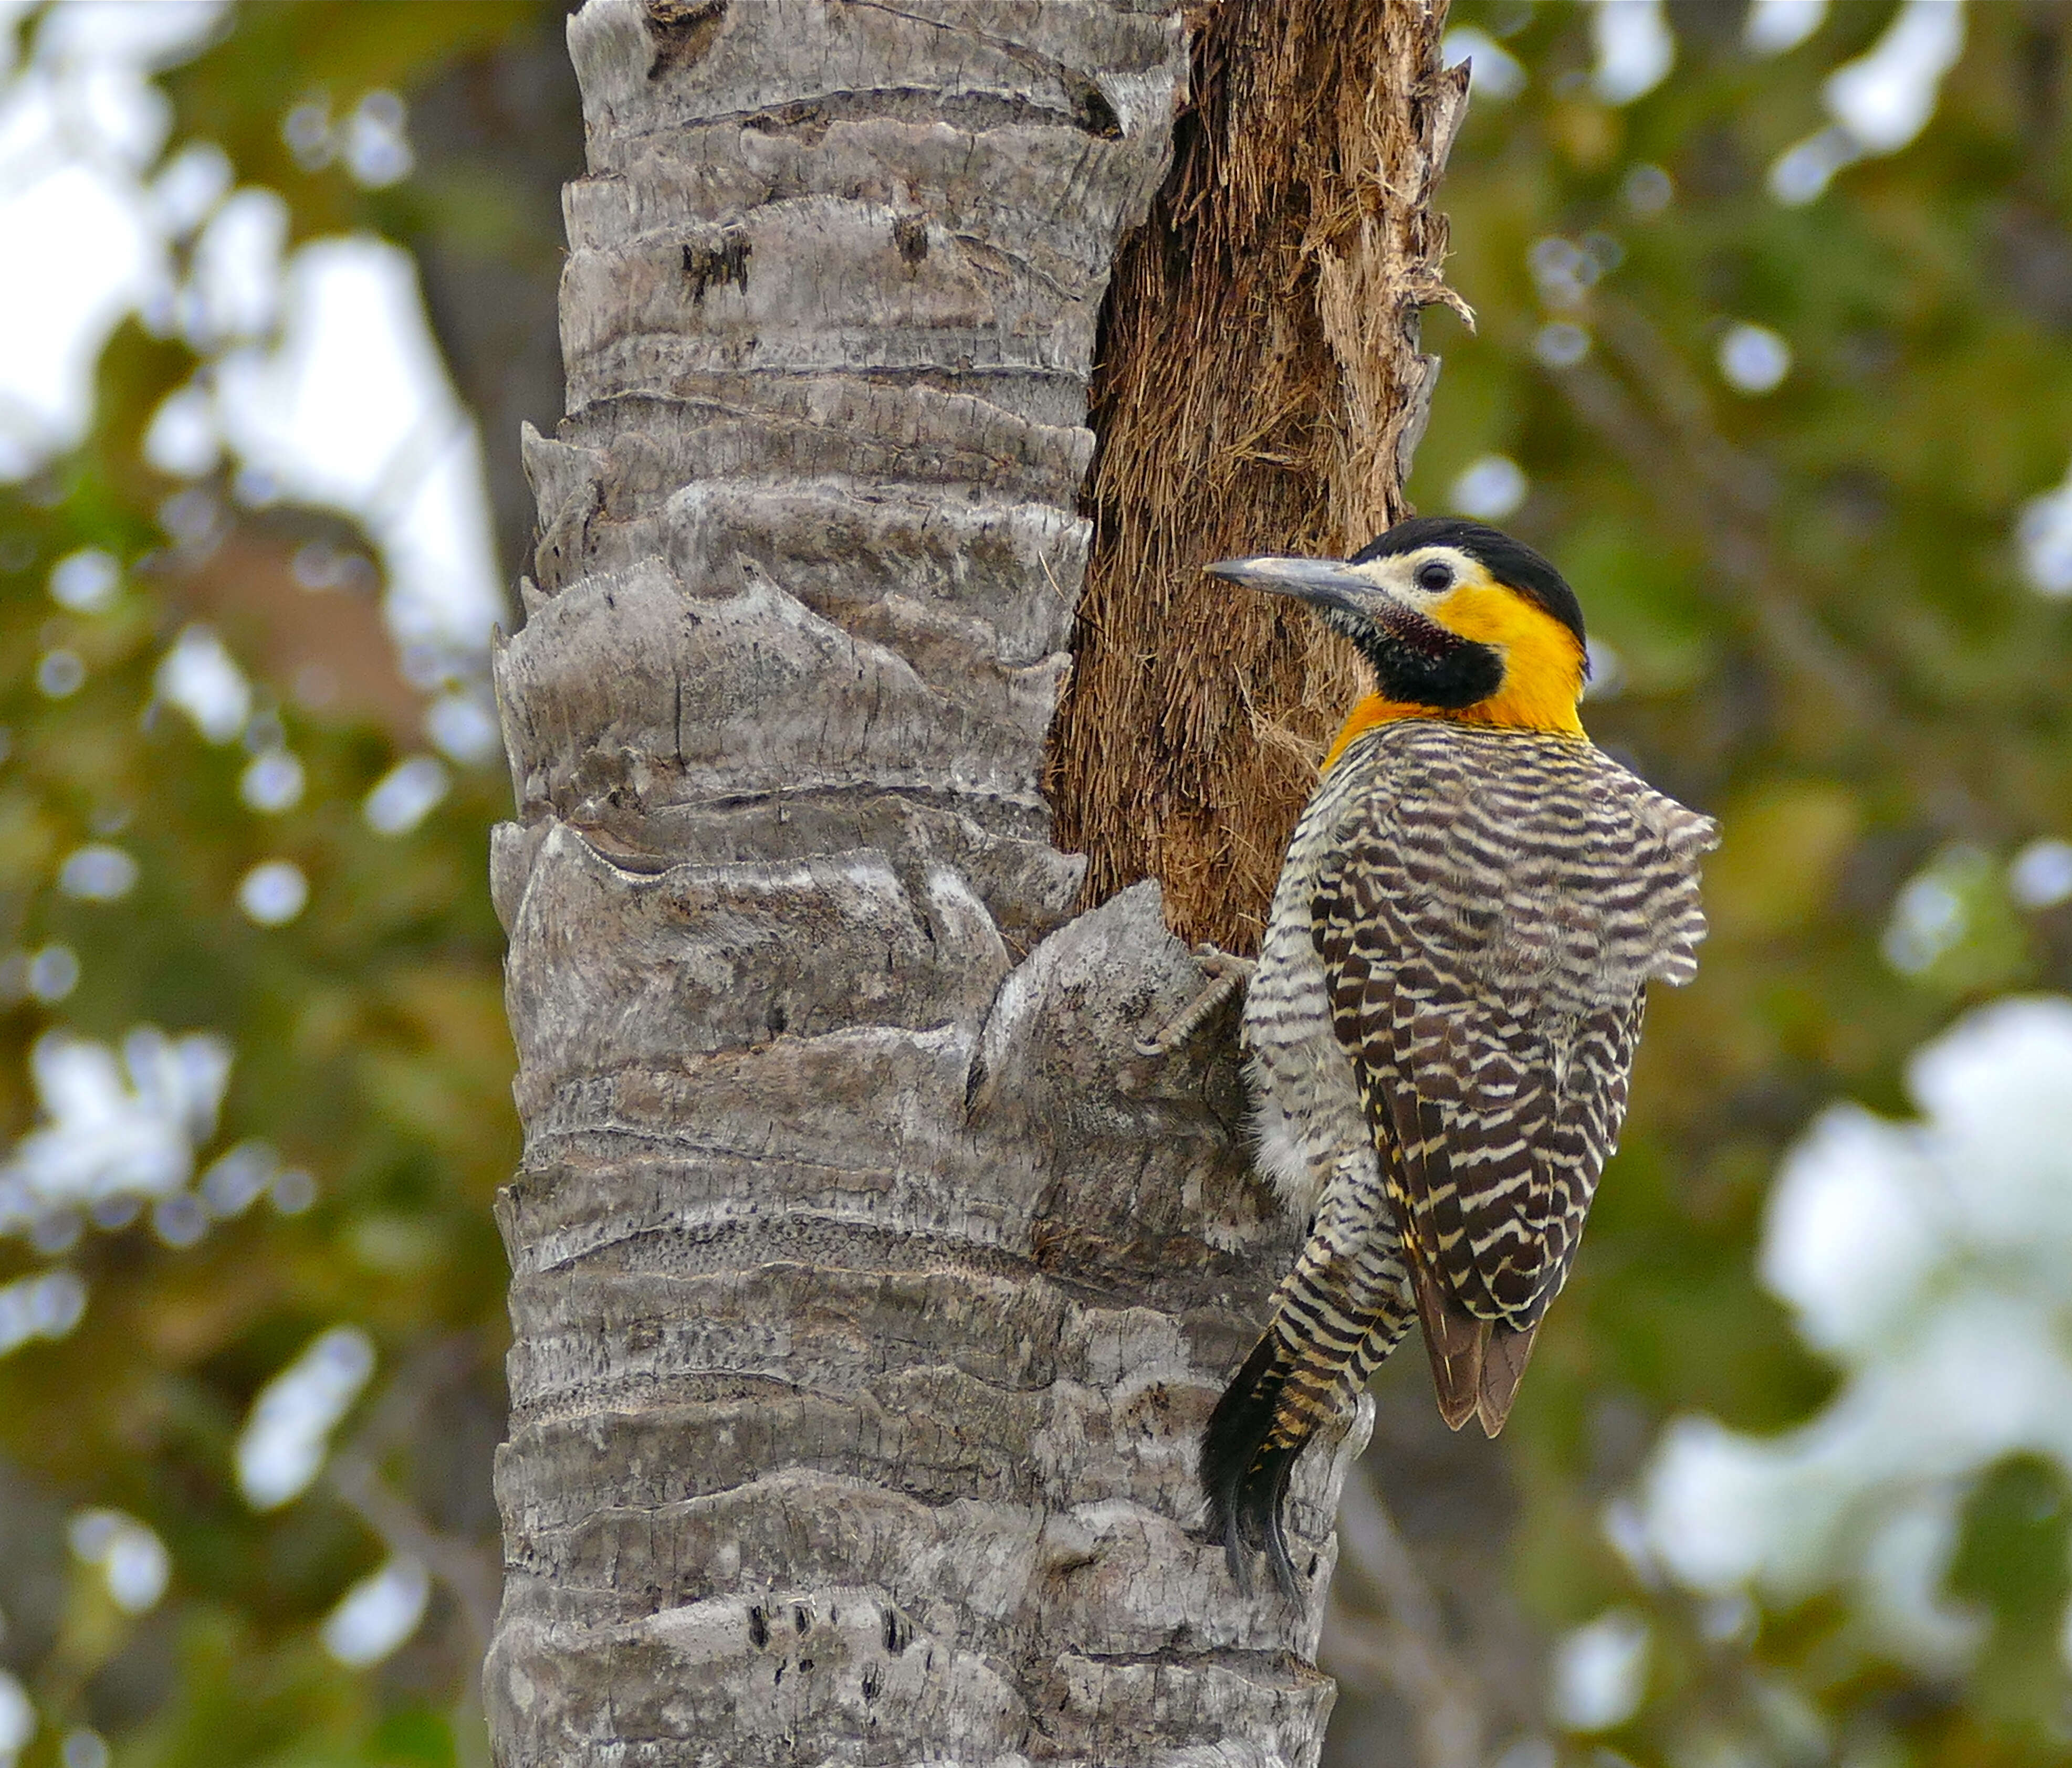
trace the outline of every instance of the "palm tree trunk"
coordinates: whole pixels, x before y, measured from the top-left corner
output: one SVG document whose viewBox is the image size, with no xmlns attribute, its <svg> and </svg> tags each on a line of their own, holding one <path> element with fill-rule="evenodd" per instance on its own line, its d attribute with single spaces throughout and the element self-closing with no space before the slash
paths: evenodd
<svg viewBox="0 0 2072 1768">
<path fill-rule="evenodd" d="M 1314 1762 L 1333 1690 L 1314 1666 L 1339 1480 L 1363 1432 L 1304 1467 L 1294 1516 L 1316 1571 L 1302 1611 L 1235 1590 L 1218 1549 L 1198 1537 L 1193 1442 L 1297 1237 L 1246 1171 L 1227 1035 L 1161 1061 L 1133 1050 L 1199 983 L 1147 881 L 1072 919 L 1084 862 L 1054 850 L 1039 779 L 1087 556 L 1087 390 L 1111 263 L 1161 183 L 1189 66 L 1179 12 L 1123 0 L 590 0 L 569 31 L 587 121 L 590 174 L 569 189 L 561 318 L 570 417 L 526 447 L 541 524 L 524 629 L 501 651 L 498 678 L 519 809 L 494 846 L 526 1152 L 499 1211 L 513 1264 L 511 1439 L 499 1459 L 508 1577 L 487 1680 L 501 1763 L 1084 1762 Z"/>
</svg>

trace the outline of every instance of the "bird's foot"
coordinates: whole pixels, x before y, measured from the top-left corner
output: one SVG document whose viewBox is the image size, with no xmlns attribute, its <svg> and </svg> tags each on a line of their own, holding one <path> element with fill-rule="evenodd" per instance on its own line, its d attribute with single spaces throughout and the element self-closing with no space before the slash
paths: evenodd
<svg viewBox="0 0 2072 1768">
<path fill-rule="evenodd" d="M 1193 954 L 1209 982 L 1189 1004 L 1169 1019 L 1151 1037 L 1138 1040 L 1135 1047 L 1141 1056 L 1154 1058 L 1167 1056 L 1193 1037 L 1202 1025 L 1235 993 L 1248 984 L 1256 967 L 1256 961 L 1225 952 L 1211 944 L 1195 946 Z"/>
</svg>

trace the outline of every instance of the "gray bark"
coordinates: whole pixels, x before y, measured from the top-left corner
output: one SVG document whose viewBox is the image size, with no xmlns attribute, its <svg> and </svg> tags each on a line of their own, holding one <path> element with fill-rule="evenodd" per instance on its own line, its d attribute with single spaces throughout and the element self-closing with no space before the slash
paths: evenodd
<svg viewBox="0 0 2072 1768">
<path fill-rule="evenodd" d="M 1227 1036 L 1159 1063 L 1133 1048 L 1199 985 L 1147 884 L 1068 920 L 1081 863 L 1051 848 L 1037 776 L 1084 562 L 1085 396 L 1109 260 L 1161 178 L 1186 61 L 1178 10 L 1125 0 L 591 1 L 570 28 L 588 130 L 589 174 L 570 187 L 561 311 L 570 416 L 527 449 L 541 526 L 525 626 L 500 653 L 498 678 L 519 811 L 494 844 L 526 1152 L 499 1211 L 513 1264 L 511 1439 L 499 1457 L 508 1577 L 486 1680 L 500 1762 L 1314 1763 L 1332 1692 L 1313 1663 L 1334 1549 L 1329 1520 L 1357 1438 L 1305 1462 L 1293 1516 L 1315 1569 L 1305 1609 L 1239 1593 L 1200 1525 L 1194 1442 L 1296 1239 L 1244 1162 Z"/>
</svg>

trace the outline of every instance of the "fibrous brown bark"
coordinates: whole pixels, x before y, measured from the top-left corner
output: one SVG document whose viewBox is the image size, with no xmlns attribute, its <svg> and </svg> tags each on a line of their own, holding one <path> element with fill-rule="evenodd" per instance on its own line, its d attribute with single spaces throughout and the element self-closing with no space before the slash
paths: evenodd
<svg viewBox="0 0 2072 1768">
<path fill-rule="evenodd" d="M 1420 306 L 1456 299 L 1440 281 L 1446 225 L 1429 200 L 1466 102 L 1466 69 L 1440 70 L 1445 0 L 1222 0 L 1196 22 L 1194 99 L 1179 121 L 1175 162 L 1149 219 L 1118 258 L 1091 420 L 1101 441 L 1088 500 L 1096 525 L 1070 683 L 1054 734 L 1046 783 L 1059 818 L 1059 843 L 1088 855 L 1087 901 L 1149 876 L 1163 883 L 1169 921 L 1183 937 L 1254 950 L 1284 849 L 1330 733 L 1359 691 L 1350 651 L 1297 612 L 1200 574 L 1205 562 L 1260 552 L 1346 554 L 1408 512 L 1402 490 L 1438 368 L 1418 347 Z"/>
<path fill-rule="evenodd" d="M 569 191 L 562 318 L 570 416 L 527 449 L 541 525 L 524 628 L 500 655 L 498 675 L 519 810 L 495 843 L 526 1154 L 499 1210 L 514 1266 L 512 1437 L 499 1460 L 508 1576 L 487 1681 L 500 1762 L 1314 1763 L 1332 1692 L 1313 1663 L 1333 1554 L 1329 1522 L 1354 1439 L 1305 1462 L 1293 1516 L 1315 1577 L 1301 1610 L 1234 1588 L 1217 1545 L 1199 1538 L 1194 1442 L 1295 1238 L 1244 1161 L 1227 1043 L 1147 1062 L 1133 1048 L 1199 982 L 1147 883 L 1071 920 L 1083 863 L 1053 847 L 1039 778 L 1086 561 L 1087 392 L 1113 253 L 1158 188 L 1187 66 L 1178 13 L 1129 0 L 592 0 L 572 27 L 590 170 Z"/>
</svg>

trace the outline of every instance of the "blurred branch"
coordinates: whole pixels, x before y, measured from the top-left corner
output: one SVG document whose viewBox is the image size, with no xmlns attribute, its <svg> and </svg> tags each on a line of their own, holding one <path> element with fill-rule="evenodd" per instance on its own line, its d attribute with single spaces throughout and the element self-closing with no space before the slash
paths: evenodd
<svg viewBox="0 0 2072 1768">
<path fill-rule="evenodd" d="M 1486 1725 L 1476 1679 L 1448 1643 L 1441 1609 L 1371 1479 L 1358 1476 L 1346 1481 L 1338 1520 L 1341 1557 L 1330 1598 L 1334 1612 L 1329 1672 L 1389 1690 L 1410 1708 L 1416 1718 L 1416 1756 L 1421 1768 L 1482 1768 Z M 1379 1598 L 1379 1613 L 1347 1601 L 1349 1586 Z"/>
<path fill-rule="evenodd" d="M 1963 834 L 1999 832 L 2003 818 L 1971 788 L 1939 745 L 1925 738 L 1904 695 L 1823 626 L 1778 564 L 1772 530 L 1779 487 L 1770 465 L 1730 443 L 1712 421 L 1710 397 L 1683 359 L 1636 306 L 1607 299 L 1599 310 L 1599 330 L 1623 378 L 1585 363 L 1552 376 L 1577 416 L 1626 461 L 1637 481 L 1650 488 L 1677 526 L 1700 539 L 1714 582 L 1736 593 L 1725 609 L 1749 634 L 1763 658 L 1782 676 L 1810 687 L 1852 729 L 1888 752 L 1923 788 L 1924 805 L 1933 819 Z"/>
<path fill-rule="evenodd" d="M 477 1662 L 486 1654 L 501 1591 L 500 1570 L 493 1557 L 476 1543 L 440 1532 L 380 1475 L 379 1463 L 383 1456 L 413 1438 L 434 1396 L 463 1379 L 480 1359 L 475 1339 L 459 1335 L 430 1344 L 405 1366 L 385 1389 L 363 1428 L 334 1455 L 326 1473 L 335 1495 L 364 1521 L 393 1554 L 417 1558 L 452 1594 L 469 1637 L 470 1654 Z"/>
<path fill-rule="evenodd" d="M 381 1478 L 372 1459 L 350 1448 L 336 1454 L 328 1471 L 329 1483 L 339 1498 L 367 1524 L 393 1554 L 417 1558 L 453 1593 L 469 1633 L 471 1655 L 478 1659 L 485 1653 L 497 1607 L 497 1579 L 486 1555 L 475 1544 L 435 1531 L 411 1504 Z"/>
</svg>

